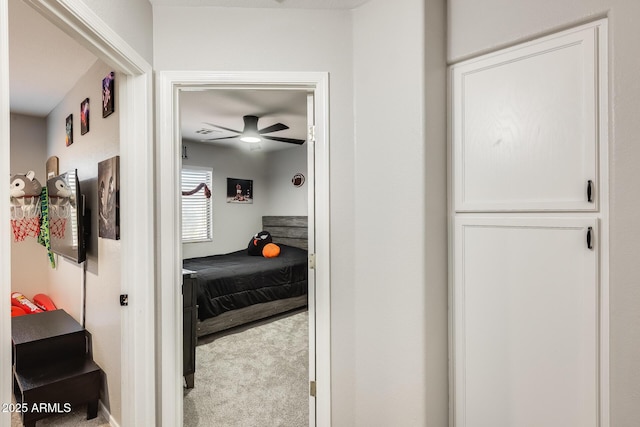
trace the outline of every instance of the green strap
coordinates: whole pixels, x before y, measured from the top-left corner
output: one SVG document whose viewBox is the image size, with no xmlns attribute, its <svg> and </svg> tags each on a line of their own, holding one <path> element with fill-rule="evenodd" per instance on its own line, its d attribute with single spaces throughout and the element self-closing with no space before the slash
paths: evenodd
<svg viewBox="0 0 640 427">
<path fill-rule="evenodd" d="M 44 246 L 47 250 L 48 256 L 50 261 L 51 267 L 55 269 L 55 260 L 53 252 L 51 251 L 50 230 L 49 216 L 48 199 L 48 191 L 46 186 L 43 186 L 40 197 L 41 203 L 41 211 L 40 232 L 38 236 L 38 243 Z"/>
</svg>

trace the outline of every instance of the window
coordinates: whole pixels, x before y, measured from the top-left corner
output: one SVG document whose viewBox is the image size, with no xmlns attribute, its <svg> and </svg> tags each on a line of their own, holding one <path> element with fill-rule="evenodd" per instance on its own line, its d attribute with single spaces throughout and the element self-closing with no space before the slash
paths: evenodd
<svg viewBox="0 0 640 427">
<path fill-rule="evenodd" d="M 212 240 L 212 199 L 206 197 L 204 187 L 193 194 L 182 196 L 182 242 L 200 242 Z M 212 186 L 212 169 L 208 168 L 199 168 L 191 166 L 192 167 L 183 167 L 181 175 L 181 188 L 182 192 L 191 192 L 204 182 L 209 190 Z"/>
</svg>

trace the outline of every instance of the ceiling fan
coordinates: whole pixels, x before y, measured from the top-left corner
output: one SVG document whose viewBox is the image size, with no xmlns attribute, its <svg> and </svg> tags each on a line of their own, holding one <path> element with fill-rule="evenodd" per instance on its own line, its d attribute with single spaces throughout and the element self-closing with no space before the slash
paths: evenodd
<svg viewBox="0 0 640 427">
<path fill-rule="evenodd" d="M 278 131 L 289 129 L 289 127 L 281 123 L 274 124 L 258 130 L 258 121 L 259 117 L 252 115 L 243 115 L 244 125 L 244 129 L 240 131 L 211 123 L 204 122 L 205 124 L 235 133 L 237 135 L 215 138 L 206 139 L 205 141 L 214 141 L 238 138 L 243 142 L 252 143 L 257 143 L 263 140 L 270 140 L 300 145 L 304 143 L 306 140 L 264 135 L 266 134 Z"/>
</svg>

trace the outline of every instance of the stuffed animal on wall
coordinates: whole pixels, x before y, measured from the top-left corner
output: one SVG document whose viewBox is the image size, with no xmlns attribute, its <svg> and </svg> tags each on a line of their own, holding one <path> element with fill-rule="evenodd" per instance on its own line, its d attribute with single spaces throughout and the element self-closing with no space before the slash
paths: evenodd
<svg viewBox="0 0 640 427">
<path fill-rule="evenodd" d="M 247 249 L 248 255 L 255 256 L 261 256 L 263 249 L 268 243 L 272 243 L 272 238 L 271 234 L 267 231 L 260 231 L 259 233 L 255 234 L 249 243 Z"/>
<path fill-rule="evenodd" d="M 68 203 L 75 204 L 75 201 L 73 197 L 73 193 L 65 180 L 61 178 L 57 178 L 54 182 L 53 187 L 50 192 L 50 196 L 52 200 L 52 205 L 56 205 L 60 206 L 68 204 Z"/>
<path fill-rule="evenodd" d="M 35 171 L 30 171 L 26 174 L 17 174 L 11 177 L 10 182 L 10 193 L 11 203 L 14 205 L 23 205 L 24 203 L 23 199 L 18 200 L 17 198 L 28 196 L 40 196 L 42 189 L 41 185 L 37 179 L 35 179 Z"/>
</svg>

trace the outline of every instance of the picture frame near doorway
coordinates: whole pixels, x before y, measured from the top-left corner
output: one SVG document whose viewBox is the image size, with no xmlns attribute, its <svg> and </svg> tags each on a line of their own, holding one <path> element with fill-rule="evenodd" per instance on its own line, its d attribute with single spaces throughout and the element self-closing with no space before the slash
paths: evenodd
<svg viewBox="0 0 640 427">
<path fill-rule="evenodd" d="M 115 72 L 111 71 L 102 81 L 102 117 L 105 118 L 112 114 L 115 110 Z"/>
<path fill-rule="evenodd" d="M 67 147 L 73 144 L 73 114 L 70 114 L 66 117 L 65 122 L 65 144 Z"/>
<path fill-rule="evenodd" d="M 120 240 L 120 215 L 119 194 L 120 190 L 119 169 L 119 156 L 115 156 L 98 163 L 98 213 L 99 237 L 115 240 Z"/>
<path fill-rule="evenodd" d="M 90 128 L 90 101 L 88 97 L 81 102 L 80 107 L 81 131 L 81 135 L 84 135 L 89 132 Z"/>
</svg>

